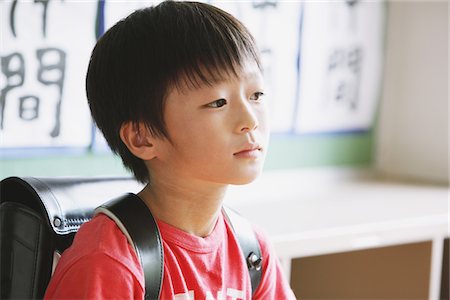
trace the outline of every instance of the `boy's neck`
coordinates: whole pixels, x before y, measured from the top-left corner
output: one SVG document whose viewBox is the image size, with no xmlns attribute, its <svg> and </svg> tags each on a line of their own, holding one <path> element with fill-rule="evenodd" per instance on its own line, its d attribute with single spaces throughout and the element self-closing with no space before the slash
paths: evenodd
<svg viewBox="0 0 450 300">
<path fill-rule="evenodd" d="M 146 186 L 138 195 L 145 201 L 155 218 L 193 235 L 204 237 L 208 236 L 213 230 L 218 217 L 221 212 L 222 203 L 227 189 L 227 185 L 209 185 L 207 186 L 198 184 L 178 182 L 174 184 L 167 181 L 160 181 L 154 180 L 151 184 Z"/>
</svg>

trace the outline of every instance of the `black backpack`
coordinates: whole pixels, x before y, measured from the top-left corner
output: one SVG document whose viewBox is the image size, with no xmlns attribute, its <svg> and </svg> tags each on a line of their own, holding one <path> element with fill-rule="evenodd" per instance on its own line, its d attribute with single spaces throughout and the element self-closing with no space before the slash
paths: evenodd
<svg viewBox="0 0 450 300">
<path fill-rule="evenodd" d="M 161 238 L 155 221 L 150 211 L 142 200 L 132 192 L 137 192 L 142 186 L 131 178 L 58 178 L 10 177 L 0 181 L 0 246 L 1 258 L 0 263 L 1 299 L 28 298 L 43 298 L 46 289 L 57 262 L 58 256 L 70 246 L 77 231 L 82 224 L 88 221 L 97 213 L 104 213 L 114 220 L 134 248 L 144 270 L 145 284 L 145 299 L 159 299 L 163 275 L 163 252 Z M 258 242 L 251 226 L 246 220 L 229 208 L 224 208 L 224 214 L 229 220 L 235 232 L 248 267 L 253 294 L 261 281 L 261 252 Z M 122 191 L 131 191 L 124 195 Z M 150 235 L 149 228 L 153 231 Z"/>
</svg>

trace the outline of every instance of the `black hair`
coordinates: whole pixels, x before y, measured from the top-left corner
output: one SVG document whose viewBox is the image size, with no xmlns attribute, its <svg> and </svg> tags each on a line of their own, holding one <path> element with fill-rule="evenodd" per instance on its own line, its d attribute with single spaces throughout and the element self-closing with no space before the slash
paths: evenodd
<svg viewBox="0 0 450 300">
<path fill-rule="evenodd" d="M 150 180 L 148 171 L 143 161 L 132 154 L 120 138 L 120 129 L 123 123 L 131 121 L 135 124 L 143 121 L 153 135 L 164 138 L 169 138 L 164 121 L 164 101 L 169 88 L 180 86 L 182 79 L 194 87 L 200 84 L 210 84 L 226 75 L 235 75 L 246 59 L 253 59 L 261 69 L 260 59 L 253 37 L 243 24 L 227 12 L 208 4 L 195 2 L 165 1 L 156 6 L 137 10 L 111 27 L 98 41 L 92 52 L 86 78 L 87 97 L 93 118 L 114 153 L 119 154 L 126 168 L 132 171 L 137 180 L 144 183 Z"/>
</svg>

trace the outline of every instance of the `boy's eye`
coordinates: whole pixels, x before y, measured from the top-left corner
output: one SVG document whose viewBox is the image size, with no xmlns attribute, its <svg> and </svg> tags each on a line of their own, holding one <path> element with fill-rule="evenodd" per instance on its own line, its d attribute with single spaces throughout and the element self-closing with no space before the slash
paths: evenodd
<svg viewBox="0 0 450 300">
<path fill-rule="evenodd" d="M 261 100 L 261 99 L 264 95 L 264 93 L 262 92 L 255 92 L 250 98 L 250 100 L 257 101 Z"/>
<path fill-rule="evenodd" d="M 220 99 L 216 100 L 208 104 L 207 103 L 207 107 L 214 108 L 219 108 L 227 104 L 227 103 L 226 99 Z"/>
</svg>

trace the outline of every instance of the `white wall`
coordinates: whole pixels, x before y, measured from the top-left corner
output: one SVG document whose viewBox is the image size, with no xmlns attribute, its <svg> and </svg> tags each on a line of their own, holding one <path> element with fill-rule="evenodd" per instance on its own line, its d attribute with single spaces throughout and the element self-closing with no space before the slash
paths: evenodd
<svg viewBox="0 0 450 300">
<path fill-rule="evenodd" d="M 396 1 L 389 1 L 388 10 L 386 45 L 386 56 L 382 97 L 377 133 L 377 147 L 376 162 L 378 171 L 386 176 L 429 181 L 443 183 L 449 183 L 448 164 L 448 137 L 449 133 L 448 112 L 448 16 L 449 10 L 447 1 L 432 2 L 424 1 L 418 2 Z"/>
</svg>

